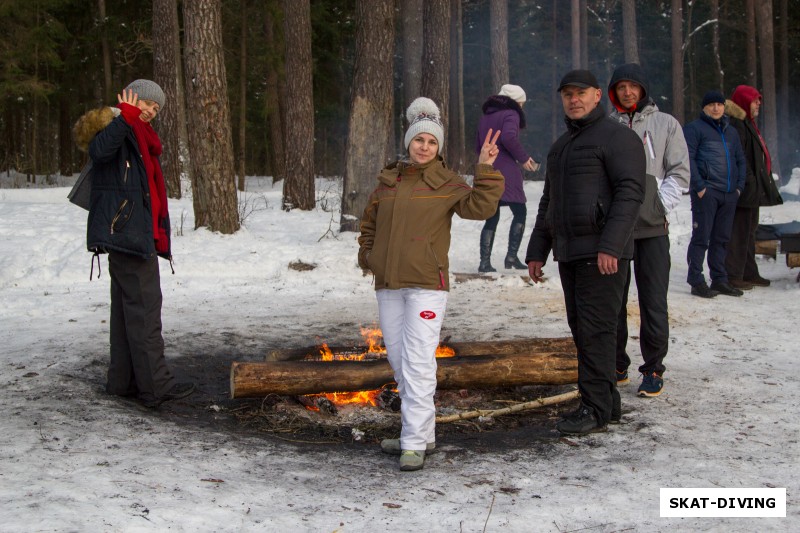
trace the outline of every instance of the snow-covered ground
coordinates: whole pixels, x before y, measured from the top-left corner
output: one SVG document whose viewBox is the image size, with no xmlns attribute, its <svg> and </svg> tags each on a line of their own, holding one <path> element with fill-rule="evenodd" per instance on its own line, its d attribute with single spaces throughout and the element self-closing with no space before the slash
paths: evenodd
<svg viewBox="0 0 800 533">
<path fill-rule="evenodd" d="M 234 428 L 204 411 L 202 424 L 171 414 L 170 404 L 153 413 L 102 393 L 108 337 L 109 292 L 106 258 L 101 278 L 89 281 L 90 254 L 85 251 L 85 212 L 66 201 L 67 188 L 0 189 L 0 428 L 0 531 L 464 531 L 554 532 L 669 531 L 791 531 L 798 516 L 800 437 L 797 365 L 799 284 L 781 256 L 776 261 L 759 256 L 760 273 L 774 282 L 737 298 L 698 299 L 688 294 L 685 254 L 692 227 L 688 196 L 671 216 L 672 268 L 670 293 L 671 341 L 664 393 L 657 399 L 636 398 L 637 380 L 623 389 L 623 423 L 604 434 L 561 440 L 550 426 L 532 446 L 474 448 L 443 438 L 421 472 L 400 473 L 395 458 L 382 454 L 375 442 L 340 445 L 299 444 Z M 377 311 L 371 280 L 356 267 L 356 234 L 338 234 L 338 188 L 333 181 L 318 181 L 319 210 L 282 212 L 279 189 L 267 178 L 249 178 L 246 199 L 250 212 L 241 231 L 230 237 L 194 229 L 191 200 L 169 201 L 174 230 L 175 276 L 162 261 L 163 319 L 168 358 L 178 373 L 189 360 L 227 366 L 232 358 L 259 359 L 268 348 L 309 346 L 321 339 L 337 344 L 359 341 L 358 326 L 376 323 Z M 515 275 L 453 284 L 443 333 L 457 341 L 569 336 L 556 267 L 548 262 L 546 283 L 532 287 Z M 659 518 L 659 491 L 660 487 L 786 487 L 787 518 Z M 481 222 L 455 220 L 450 258 L 453 272 L 475 272 Z M 761 210 L 762 224 L 800 220 L 800 202 Z M 227 383 L 199 383 L 210 410 L 224 409 Z M 511 212 L 503 211 L 494 254 L 494 265 L 502 264 Z M 542 183 L 528 181 L 528 233 L 534 220 Z M 638 331 L 635 288 L 631 296 L 631 335 Z M 317 264 L 315 270 L 299 272 L 287 267 L 294 260 Z M 785 191 L 798 192 L 800 168 Z M 640 355 L 634 339 L 628 345 L 635 362 Z"/>
</svg>

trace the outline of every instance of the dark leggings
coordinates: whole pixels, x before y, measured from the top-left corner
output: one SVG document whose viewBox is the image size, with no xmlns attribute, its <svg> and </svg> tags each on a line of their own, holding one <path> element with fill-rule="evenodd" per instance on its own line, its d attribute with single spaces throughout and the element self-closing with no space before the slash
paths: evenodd
<svg viewBox="0 0 800 533">
<path fill-rule="evenodd" d="M 527 208 L 525 203 L 513 203 L 500 201 L 497 210 L 493 216 L 486 220 L 483 230 L 488 230 L 495 231 L 499 222 L 500 216 L 500 208 L 503 206 L 507 206 L 511 209 L 513 217 L 512 224 L 517 223 L 526 224 Z"/>
</svg>

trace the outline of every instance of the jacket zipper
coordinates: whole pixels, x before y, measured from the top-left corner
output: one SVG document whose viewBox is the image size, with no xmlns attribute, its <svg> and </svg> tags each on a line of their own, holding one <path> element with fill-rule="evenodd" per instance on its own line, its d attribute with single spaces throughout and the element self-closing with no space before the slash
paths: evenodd
<svg viewBox="0 0 800 533">
<path fill-rule="evenodd" d="M 120 206 L 117 212 L 111 221 L 110 232 L 113 236 L 114 232 L 114 227 L 116 223 L 122 214 L 123 211 L 129 200 L 125 199 Z"/>
<path fill-rule="evenodd" d="M 130 162 L 126 160 L 126 167 L 125 172 L 123 178 L 123 183 L 126 183 L 127 179 L 128 170 L 130 169 Z"/>
</svg>

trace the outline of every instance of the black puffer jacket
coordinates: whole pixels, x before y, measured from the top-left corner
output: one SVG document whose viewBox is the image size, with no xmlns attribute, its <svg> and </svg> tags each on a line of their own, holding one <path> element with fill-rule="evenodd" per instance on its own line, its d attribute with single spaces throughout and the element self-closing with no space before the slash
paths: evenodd
<svg viewBox="0 0 800 533">
<path fill-rule="evenodd" d="M 599 106 L 581 120 L 566 120 L 568 131 L 553 144 L 548 155 L 545 183 L 534 229 L 527 248 L 526 262 L 535 261 L 545 262 L 552 248 L 555 261 L 571 261 L 583 259 L 595 259 L 599 251 L 618 258 L 631 259 L 633 254 L 632 232 L 644 197 L 646 162 L 640 139 L 633 131 L 606 117 L 603 107 Z"/>
<path fill-rule="evenodd" d="M 763 206 L 781 205 L 783 200 L 773 178 L 768 171 L 766 166 L 764 150 L 759 140 L 759 135 L 747 117 L 747 112 L 731 100 L 727 100 L 725 104 L 725 113 L 730 116 L 730 123 L 738 132 L 746 160 L 747 169 L 744 189 L 739 198 L 737 205 L 741 207 L 752 208 Z"/>
<path fill-rule="evenodd" d="M 74 131 L 79 148 L 87 150 L 93 162 L 92 183 L 87 229 L 87 247 L 90 252 L 105 253 L 112 251 L 122 252 L 145 258 L 156 255 L 150 194 L 146 171 L 138 143 L 131 127 L 114 109 L 109 107 L 89 111 L 79 119 L 75 126 Z M 166 236 L 170 237 L 170 222 L 168 215 L 159 221 L 160 226 L 165 228 Z M 171 259 L 171 242 L 167 252 L 158 254 L 166 259 Z"/>
</svg>

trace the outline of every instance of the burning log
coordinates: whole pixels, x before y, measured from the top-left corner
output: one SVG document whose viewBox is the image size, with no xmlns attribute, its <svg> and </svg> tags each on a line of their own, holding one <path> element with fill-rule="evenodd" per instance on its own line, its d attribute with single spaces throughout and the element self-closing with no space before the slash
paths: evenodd
<svg viewBox="0 0 800 533">
<path fill-rule="evenodd" d="M 393 381 L 393 373 L 387 359 L 368 361 L 294 361 L 236 362 L 232 363 L 230 375 L 231 398 L 262 397 L 268 394 L 290 395 L 371 390 L 378 389 Z M 577 361 L 574 346 L 568 351 L 548 351 L 521 353 L 482 355 L 478 354 L 438 359 L 437 381 L 439 389 L 474 389 L 524 385 L 559 385 L 577 382 Z"/>
<path fill-rule="evenodd" d="M 446 343 L 447 347 L 452 348 L 456 356 L 466 356 L 492 354 L 498 355 L 503 354 L 519 354 L 539 352 L 569 352 L 574 353 L 576 349 L 572 337 L 558 337 L 556 338 L 534 338 L 514 340 L 494 341 L 481 341 Z M 321 345 L 296 349 L 280 350 L 272 350 L 266 353 L 265 361 L 293 361 L 306 359 L 320 353 Z M 363 354 L 365 350 L 363 346 L 332 346 L 327 349 L 334 354 Z"/>
</svg>

